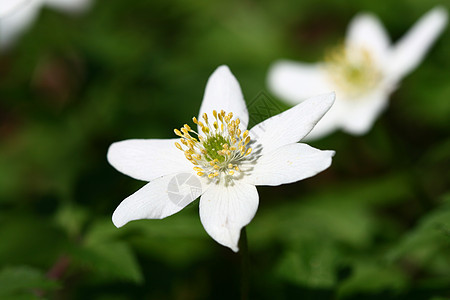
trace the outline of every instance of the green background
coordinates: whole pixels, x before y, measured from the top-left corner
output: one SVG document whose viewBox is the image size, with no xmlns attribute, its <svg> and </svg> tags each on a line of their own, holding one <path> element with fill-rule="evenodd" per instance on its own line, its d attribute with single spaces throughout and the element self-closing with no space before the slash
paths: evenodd
<svg viewBox="0 0 450 300">
<path fill-rule="evenodd" d="M 241 256 L 213 241 L 203 229 L 198 216 L 198 201 L 165 220 L 144 220 L 132 222 L 119 230 L 112 225 L 111 216 L 117 204 L 145 184 L 118 172 L 107 163 L 106 152 L 112 142 L 132 138 L 173 138 L 173 128 L 179 128 L 197 114 L 207 79 L 217 66 L 227 64 L 241 84 L 247 103 L 263 95 L 276 110 L 289 108 L 266 91 L 265 77 L 270 63 L 281 58 L 312 62 L 321 60 L 326 50 L 343 41 L 348 22 L 359 11 L 369 11 L 378 15 L 394 41 L 401 37 L 419 17 L 439 3 L 450 9 L 450 2 L 417 0 L 383 1 L 364 0 L 242 1 L 195 1 L 97 0 L 86 14 L 72 16 L 47 8 L 42 9 L 38 19 L 11 50 L 0 55 L 0 299 L 233 299 L 239 297 Z M 389 106 L 368 134 L 358 138 L 339 132 L 311 144 L 317 148 L 337 150 L 332 166 L 317 176 L 297 183 L 275 187 L 259 187 L 260 206 L 256 216 L 247 228 L 250 260 L 250 299 L 450 299 L 450 32 L 447 28 L 418 69 L 406 77 L 392 96 Z"/>
</svg>

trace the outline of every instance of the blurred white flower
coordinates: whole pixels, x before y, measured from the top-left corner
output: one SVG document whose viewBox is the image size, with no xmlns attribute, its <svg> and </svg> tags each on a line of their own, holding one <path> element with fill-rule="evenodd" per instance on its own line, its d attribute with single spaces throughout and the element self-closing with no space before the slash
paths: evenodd
<svg viewBox="0 0 450 300">
<path fill-rule="evenodd" d="M 179 211 L 200 196 L 200 216 L 202 224 L 209 235 L 219 243 L 230 248 L 234 251 L 238 251 L 238 242 L 241 229 L 251 221 L 257 210 L 259 199 L 255 185 L 275 186 L 298 181 L 312 176 L 329 167 L 335 151 L 322 151 L 298 142 L 308 133 L 333 104 L 335 95 L 331 93 L 306 100 L 300 104 L 255 126 L 250 130 L 246 130 L 249 118 L 246 106 L 239 84 L 227 66 L 221 66 L 209 78 L 198 118 L 192 118 L 197 127 L 197 132 L 188 125 L 174 132 L 180 139 L 125 140 L 110 145 L 107 156 L 109 163 L 121 172 L 137 179 L 150 182 L 135 193 L 124 200 L 115 210 L 112 219 L 115 226 L 120 227 L 133 220 L 142 219 L 162 219 Z"/>
<path fill-rule="evenodd" d="M 274 94 L 292 104 L 296 104 L 307 98 L 333 89 L 337 95 L 336 103 L 305 139 L 310 140 L 324 136 L 339 128 L 354 135 L 360 135 L 369 131 L 378 116 L 387 105 L 389 95 L 397 86 L 401 79 L 418 66 L 426 53 L 447 24 L 447 13 L 444 8 L 438 7 L 433 9 L 423 16 L 395 45 L 391 45 L 388 37 L 380 21 L 373 14 L 358 14 L 349 25 L 345 44 L 330 51 L 323 62 L 315 64 L 300 63 L 291 61 L 280 61 L 273 64 L 269 70 L 268 79 L 268 86 Z"/>
<path fill-rule="evenodd" d="M 69 13 L 78 13 L 87 9 L 90 4 L 91 0 L 1 0 L 0 5 L 0 49 L 4 49 L 10 46 L 19 36 L 23 32 L 29 27 L 37 17 L 42 6 L 47 6 Z"/>
</svg>

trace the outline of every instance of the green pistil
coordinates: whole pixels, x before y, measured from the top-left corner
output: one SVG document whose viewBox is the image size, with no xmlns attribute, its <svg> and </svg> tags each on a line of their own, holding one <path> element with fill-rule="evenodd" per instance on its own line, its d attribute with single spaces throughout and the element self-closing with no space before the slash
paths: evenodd
<svg viewBox="0 0 450 300">
<path fill-rule="evenodd" d="M 224 162 L 226 158 L 222 155 L 220 155 L 216 152 L 223 150 L 223 145 L 226 144 L 230 145 L 230 142 L 221 135 L 220 134 L 216 134 L 216 135 L 210 137 L 205 141 L 203 142 L 203 146 L 207 152 L 205 156 L 206 160 L 209 161 L 216 159 L 220 162 Z"/>
<path fill-rule="evenodd" d="M 345 75 L 348 81 L 357 84 L 362 85 L 366 83 L 370 78 L 369 73 L 370 75 L 370 70 L 368 70 L 362 67 L 358 66 L 352 66 L 352 65 L 347 67 L 345 71 Z"/>
</svg>

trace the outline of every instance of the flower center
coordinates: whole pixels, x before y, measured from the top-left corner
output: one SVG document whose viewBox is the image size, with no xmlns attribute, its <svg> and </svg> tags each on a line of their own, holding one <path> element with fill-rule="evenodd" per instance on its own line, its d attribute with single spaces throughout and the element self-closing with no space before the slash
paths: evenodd
<svg viewBox="0 0 450 300">
<path fill-rule="evenodd" d="M 374 58 L 370 51 L 365 48 L 359 47 L 346 47 L 343 45 L 332 49 L 326 54 L 325 58 L 327 73 L 332 82 L 349 98 L 357 98 L 372 90 L 380 81 L 382 77 L 381 71 L 377 67 Z"/>
<path fill-rule="evenodd" d="M 198 176 L 206 176 L 211 179 L 215 178 L 219 179 L 221 174 L 230 177 L 234 177 L 244 173 L 240 167 L 253 150 L 248 146 L 250 139 L 248 130 L 242 133 L 239 128 L 240 122 L 239 118 L 233 119 L 233 112 L 227 114 L 222 109 L 219 113 L 214 109 L 213 114 L 213 119 L 211 123 L 206 112 L 202 116 L 203 122 L 197 120 L 194 116 L 193 121 L 201 129 L 201 133 L 194 132 L 189 125 L 185 124 L 180 130 L 176 129 L 174 131 L 176 135 L 180 137 L 181 144 L 176 141 L 175 146 L 184 152 L 186 158 L 194 165 L 193 169 L 196 171 Z"/>
</svg>

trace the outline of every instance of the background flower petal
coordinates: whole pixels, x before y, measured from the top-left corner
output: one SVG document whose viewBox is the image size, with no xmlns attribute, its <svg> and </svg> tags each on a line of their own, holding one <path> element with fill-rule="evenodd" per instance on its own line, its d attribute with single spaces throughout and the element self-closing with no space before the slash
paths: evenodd
<svg viewBox="0 0 450 300">
<path fill-rule="evenodd" d="M 185 157 L 182 151 L 176 148 L 174 143 L 179 141 L 179 139 L 131 139 L 113 143 L 109 148 L 107 155 L 108 162 L 119 171 L 138 180 L 150 181 L 158 177 L 179 172 L 190 172 L 193 166 Z"/>
<path fill-rule="evenodd" d="M 344 108 L 346 112 L 340 119 L 340 123 L 343 130 L 354 135 L 361 135 L 367 133 L 372 127 L 377 118 L 380 114 L 388 105 L 388 92 L 378 91 L 380 92 L 373 93 L 367 96 L 352 102 L 348 101 L 343 103 Z"/>
<path fill-rule="evenodd" d="M 66 11 L 67 12 L 80 12 L 85 10 L 90 6 L 91 2 L 91 0 L 42 0 L 46 3 L 45 4 L 57 9 Z"/>
<path fill-rule="evenodd" d="M 446 26 L 448 17 L 445 9 L 441 7 L 438 7 L 433 9 L 423 16 L 394 46 L 387 65 L 388 75 L 393 77 L 397 80 L 404 76 L 417 67 L 433 43 L 441 33 Z"/>
<path fill-rule="evenodd" d="M 316 140 L 328 135 L 341 127 L 341 121 L 346 114 L 344 110 L 346 107 L 345 103 L 342 103 L 337 95 L 337 100 L 327 112 L 317 123 L 314 127 L 302 140 L 304 142 Z"/>
<path fill-rule="evenodd" d="M 318 64 L 312 64 L 300 63 L 284 60 L 286 61 L 278 61 L 271 66 L 268 73 L 267 82 L 269 89 L 278 97 L 294 105 L 299 103 L 310 97 L 322 94 L 325 92 L 332 90 L 326 77 L 327 75 L 322 65 Z"/>
<path fill-rule="evenodd" d="M 238 243 L 241 229 L 249 223 L 253 218 L 257 210 L 259 201 L 259 197 L 255 186 L 242 182 L 236 181 L 231 185 L 227 186 L 212 184 L 201 197 L 200 202 L 200 216 L 202 224 L 209 235 L 216 241 L 221 244 L 230 248 L 237 253 L 238 249 Z"/>
<path fill-rule="evenodd" d="M 285 145 L 295 143 L 299 141 L 308 134 L 315 125 L 330 108 L 335 100 L 335 93 L 329 93 L 308 99 L 288 110 L 278 115 L 272 117 L 258 124 L 251 129 L 249 135 L 255 143 L 252 145 L 255 151 L 260 151 L 260 154 L 267 153 Z"/>
<path fill-rule="evenodd" d="M 336 153 L 333 151 L 323 151 L 302 143 L 296 143 L 283 146 L 259 158 L 257 163 L 254 167 L 250 176 L 244 180 L 256 185 L 266 185 L 275 186 L 295 182 L 313 176 L 331 166 L 332 156 Z"/>
<path fill-rule="evenodd" d="M 112 218 L 113 222 L 116 227 L 120 227 L 131 221 L 141 219 L 161 219 L 176 213 L 200 196 L 204 190 L 204 186 L 200 178 L 194 174 L 184 173 L 165 175 L 150 182 L 133 194 L 121 202 L 114 212 Z"/>
<path fill-rule="evenodd" d="M 35 19 L 39 11 L 41 5 L 41 1 L 29 1 L 24 0 L 20 1 L 9 1 L 6 9 L 2 9 L 0 19 L 0 48 L 5 48 L 9 46 L 17 37 L 19 35 L 28 28 Z"/>
<path fill-rule="evenodd" d="M 223 110 L 228 113 L 233 112 L 234 117 L 239 117 L 241 124 L 241 129 L 245 129 L 247 127 L 249 118 L 247 108 L 240 86 L 238 82 L 227 66 L 219 66 L 209 78 L 206 86 L 204 95 L 199 114 L 199 121 L 204 112 L 205 113 L 212 117 L 212 110 Z"/>
<path fill-rule="evenodd" d="M 362 13 L 355 16 L 349 25 L 347 33 L 346 44 L 347 47 L 363 47 L 371 53 L 377 61 L 384 64 L 387 57 L 390 43 L 389 38 L 383 26 L 379 20 L 375 15 L 367 13 Z"/>
</svg>

